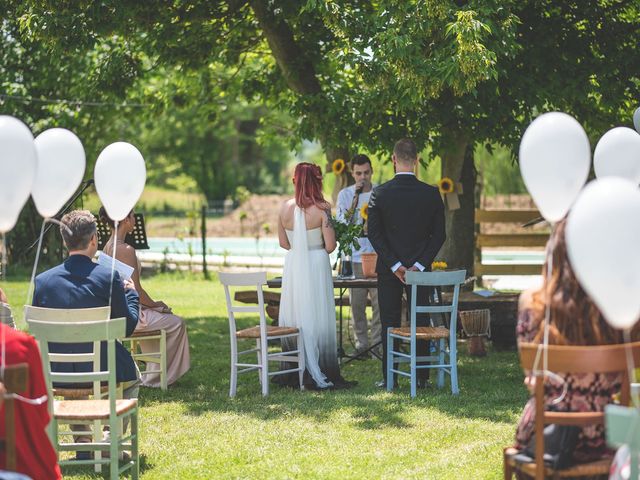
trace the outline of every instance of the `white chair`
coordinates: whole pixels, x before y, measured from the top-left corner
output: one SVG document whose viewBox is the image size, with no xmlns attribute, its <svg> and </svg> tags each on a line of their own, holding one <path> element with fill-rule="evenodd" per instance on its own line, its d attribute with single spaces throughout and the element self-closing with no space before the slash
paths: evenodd
<svg viewBox="0 0 640 480">
<path fill-rule="evenodd" d="M 60 465 L 87 464 L 110 465 L 110 479 L 116 480 L 122 472 L 130 470 L 133 480 L 139 477 L 137 399 L 117 399 L 115 341 L 124 336 L 126 331 L 126 318 L 79 321 L 77 317 L 84 310 L 97 315 L 100 309 L 84 309 L 70 310 L 41 308 L 25 306 L 25 319 L 31 332 L 39 342 L 49 398 L 49 406 L 52 417 L 49 429 L 51 440 L 57 452 L 62 451 L 93 450 L 97 455 L 91 460 L 59 460 Z M 106 441 L 96 438 L 101 432 L 94 430 L 94 441 L 89 443 L 59 442 L 60 435 L 73 435 L 79 432 L 58 432 L 59 424 L 94 424 L 97 422 L 110 425 L 110 441 Z M 92 384 L 94 398 L 90 400 L 53 400 L 53 382 L 69 384 Z M 60 343 L 89 343 L 93 346 L 91 353 L 49 353 L 49 342 Z M 51 371 L 50 362 L 74 363 L 79 362 L 89 362 L 93 364 L 92 372 L 57 373 Z M 100 355 L 102 342 L 106 342 L 107 354 L 107 369 L 102 371 Z M 127 437 L 120 426 L 125 418 L 131 419 L 131 432 Z M 119 456 L 125 450 L 131 452 L 131 459 L 120 464 Z M 107 399 L 101 399 L 101 382 L 107 382 Z M 105 450 L 109 452 L 109 458 L 103 458 L 97 453 Z M 64 321 L 71 316 L 75 321 Z"/>
<path fill-rule="evenodd" d="M 457 311 L 460 286 L 465 281 L 466 270 L 447 272 L 407 272 L 405 279 L 407 284 L 411 286 L 410 327 L 389 328 L 387 332 L 387 357 L 386 361 L 387 381 L 387 390 L 392 391 L 396 374 L 411 377 L 411 397 L 416 397 L 417 379 L 417 369 L 438 369 L 438 387 L 442 388 L 444 384 L 444 372 L 449 373 L 451 380 L 451 389 L 454 396 L 459 393 L 457 377 Z M 423 306 L 417 304 L 417 286 L 433 287 L 438 286 L 453 286 L 454 290 L 451 304 L 444 304 Z M 449 328 L 432 326 L 424 327 L 417 327 L 416 320 L 416 313 L 450 313 L 450 319 Z M 416 356 L 417 340 L 430 341 L 437 341 L 437 350 L 436 355 Z M 408 354 L 394 349 L 394 339 L 410 343 L 410 353 Z M 394 367 L 395 363 L 410 363 L 410 370 L 406 372 Z M 438 363 L 417 365 L 417 362 L 431 362 L 432 360 Z M 444 360 L 448 356 L 448 363 Z"/>
<path fill-rule="evenodd" d="M 302 339 L 303 332 L 299 328 L 273 326 L 267 325 L 262 287 L 266 282 L 266 272 L 246 273 L 226 273 L 218 272 L 219 278 L 224 287 L 225 291 L 229 320 L 231 348 L 231 364 L 230 397 L 234 397 L 236 393 L 238 374 L 258 370 L 263 396 L 267 396 L 269 391 L 269 377 L 276 375 L 298 372 L 300 389 L 303 389 L 303 378 L 305 369 L 304 346 Z M 254 285 L 257 290 L 258 306 L 238 306 L 233 303 L 229 287 L 245 287 Z M 259 315 L 259 325 L 241 330 L 237 329 L 235 313 L 255 313 Z M 267 344 L 271 340 L 279 340 L 296 338 L 296 350 L 284 351 L 269 353 Z M 299 367 L 285 370 L 269 372 L 269 361 L 290 362 L 297 363 Z M 238 339 L 255 339 L 257 347 L 238 352 Z M 239 355 L 257 354 L 257 364 L 238 362 Z"/>
<path fill-rule="evenodd" d="M 140 369 L 142 376 L 148 375 L 154 373 L 159 373 L 161 390 L 167 391 L 167 358 L 166 335 L 166 330 L 161 329 L 150 331 L 135 332 L 130 336 L 122 339 L 122 344 L 130 343 L 130 352 L 132 357 L 136 362 L 140 368 L 140 363 L 144 362 L 145 366 L 144 370 Z M 158 351 L 146 352 L 142 352 L 139 347 L 139 341 L 158 340 L 159 342 Z M 155 369 L 149 369 L 150 362 L 159 366 Z"/>
</svg>

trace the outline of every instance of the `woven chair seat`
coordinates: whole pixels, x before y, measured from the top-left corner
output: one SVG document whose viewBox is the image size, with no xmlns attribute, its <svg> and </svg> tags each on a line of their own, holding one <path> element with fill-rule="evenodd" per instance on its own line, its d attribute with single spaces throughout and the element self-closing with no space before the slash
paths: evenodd
<svg viewBox="0 0 640 480">
<path fill-rule="evenodd" d="M 267 332 L 267 336 L 272 337 L 288 335 L 298 333 L 298 328 L 292 327 L 268 326 L 266 328 Z M 236 332 L 236 336 L 239 338 L 260 338 L 260 326 L 255 326 L 253 327 L 247 328 Z"/>
<path fill-rule="evenodd" d="M 86 388 L 53 388 L 53 395 L 63 397 L 66 399 L 81 399 L 86 398 L 94 394 L 93 388 L 88 387 Z M 109 390 L 107 385 L 102 385 L 100 389 L 101 393 L 105 393 Z"/>
<path fill-rule="evenodd" d="M 160 336 L 161 334 L 161 330 L 152 330 L 150 331 L 141 331 L 139 332 L 135 331 L 128 337 L 126 338 L 142 338 L 152 336 Z"/>
<path fill-rule="evenodd" d="M 442 327 L 416 327 L 416 339 L 428 340 L 449 338 L 449 329 Z M 399 335 L 407 338 L 411 336 L 411 331 L 410 327 L 402 327 L 398 328 L 391 329 L 391 333 L 395 335 Z"/>
<path fill-rule="evenodd" d="M 54 417 L 58 420 L 96 420 L 109 418 L 109 400 L 64 400 L 54 402 Z M 116 401 L 116 411 L 117 415 L 122 415 L 137 406 L 137 399 L 121 399 Z"/>
<path fill-rule="evenodd" d="M 562 478 L 570 478 L 588 476 L 594 476 L 608 474 L 612 462 L 612 458 L 606 458 L 597 461 L 575 465 L 565 469 L 559 470 L 555 470 L 551 468 L 545 468 L 545 477 Z M 535 478 L 535 462 L 525 463 L 516 461 L 513 456 L 519 453 L 517 449 L 510 447 L 504 450 L 508 462 L 513 469 L 521 472 Z"/>
</svg>

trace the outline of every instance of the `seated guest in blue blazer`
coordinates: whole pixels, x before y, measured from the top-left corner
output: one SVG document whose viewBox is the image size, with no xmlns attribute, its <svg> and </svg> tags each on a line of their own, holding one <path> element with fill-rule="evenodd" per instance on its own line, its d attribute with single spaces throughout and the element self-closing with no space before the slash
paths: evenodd
<svg viewBox="0 0 640 480">
<path fill-rule="evenodd" d="M 88 211 L 75 210 L 62 217 L 60 231 L 65 245 L 69 253 L 68 258 L 60 265 L 42 273 L 36 277 L 33 306 L 64 309 L 101 307 L 108 306 L 111 295 L 111 318 L 126 317 L 126 332 L 127 336 L 133 332 L 138 322 L 139 310 L 139 298 L 130 279 L 123 284 L 117 270 L 111 282 L 111 269 L 92 261 L 98 249 L 96 218 Z M 123 398 L 137 398 L 140 384 L 140 374 L 128 350 L 120 343 L 116 341 L 116 377 L 123 387 Z M 61 353 L 78 353 L 91 352 L 92 343 L 65 344 L 49 343 L 50 352 Z M 60 363 L 52 362 L 51 370 L 61 372 L 86 372 L 92 370 L 92 363 Z M 101 369 L 107 369 L 106 341 L 101 350 Z M 91 452 L 78 451 L 76 457 L 81 460 L 90 459 Z M 91 441 L 91 436 L 75 436 L 75 441 L 79 443 Z M 88 431 L 81 425 L 72 426 L 76 432 Z M 105 442 L 109 432 L 105 432 Z"/>
<path fill-rule="evenodd" d="M 134 330 L 138 322 L 139 310 L 139 298 L 130 280 L 123 284 L 117 270 L 111 282 L 111 272 L 109 268 L 91 261 L 96 254 L 98 242 L 95 217 L 88 211 L 75 210 L 65 215 L 62 219 L 60 230 L 65 245 L 69 252 L 69 256 L 62 264 L 42 273 L 36 277 L 33 306 L 66 309 L 99 307 L 108 306 L 111 294 L 111 318 L 126 317 L 126 332 L 129 336 Z M 120 343 L 116 341 L 116 381 L 124 383 L 123 398 L 137 398 L 139 383 L 139 372 L 128 350 Z M 50 343 L 50 351 L 58 353 L 78 353 L 91 351 L 91 343 L 69 344 Z M 86 372 L 92 369 L 91 363 L 60 363 L 52 362 L 52 371 Z M 106 369 L 106 348 L 102 348 L 101 368 Z"/>
</svg>

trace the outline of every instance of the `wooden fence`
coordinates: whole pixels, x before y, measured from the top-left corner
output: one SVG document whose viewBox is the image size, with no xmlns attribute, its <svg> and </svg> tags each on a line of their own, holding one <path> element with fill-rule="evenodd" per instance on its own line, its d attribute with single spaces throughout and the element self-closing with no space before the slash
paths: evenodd
<svg viewBox="0 0 640 480">
<path fill-rule="evenodd" d="M 548 232 L 532 232 L 530 228 L 521 226 L 541 216 L 537 210 L 491 210 L 475 209 L 476 237 L 475 276 L 488 275 L 535 275 L 540 274 L 541 266 L 528 264 L 497 264 L 489 265 L 481 263 L 481 252 L 483 247 L 521 247 L 528 248 L 545 246 L 549 236 Z M 519 224 L 514 233 L 483 233 L 482 224 L 497 224 Z"/>
</svg>

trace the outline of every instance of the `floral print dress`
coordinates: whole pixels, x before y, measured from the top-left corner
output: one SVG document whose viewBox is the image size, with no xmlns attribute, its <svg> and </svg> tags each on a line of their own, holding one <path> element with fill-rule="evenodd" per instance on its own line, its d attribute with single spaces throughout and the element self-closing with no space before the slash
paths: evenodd
<svg viewBox="0 0 640 480">
<path fill-rule="evenodd" d="M 545 409 L 557 411 L 591 412 L 604 410 L 605 405 L 612 403 L 612 397 L 621 391 L 622 374 L 565 374 L 557 372 L 567 384 L 567 391 L 564 397 L 557 405 L 550 403 L 563 394 L 563 385 L 560 381 L 549 379 L 545 387 Z M 579 436 L 574 455 L 574 462 L 581 463 L 597 460 L 605 456 L 611 456 L 613 452 L 606 447 L 604 425 L 584 427 Z M 516 431 L 516 448 L 523 449 L 527 446 L 534 432 L 535 418 L 535 411 L 534 398 L 530 398 L 525 407 Z M 518 323 L 516 331 L 518 342 L 533 342 L 538 331 L 537 326 L 533 324 L 533 316 L 530 309 L 522 309 L 519 313 Z"/>
</svg>

